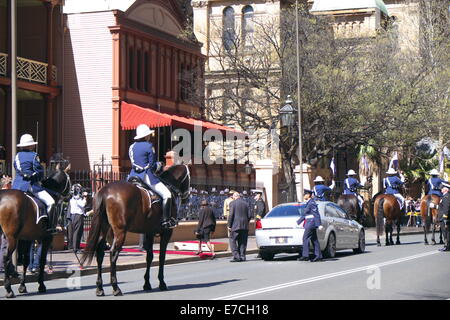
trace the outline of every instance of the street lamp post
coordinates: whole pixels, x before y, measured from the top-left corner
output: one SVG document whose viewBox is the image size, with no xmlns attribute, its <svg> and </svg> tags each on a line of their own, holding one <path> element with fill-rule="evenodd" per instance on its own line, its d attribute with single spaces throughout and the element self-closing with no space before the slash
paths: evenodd
<svg viewBox="0 0 450 320">
<path fill-rule="evenodd" d="M 297 65 L 297 102 L 298 124 L 298 130 L 299 140 L 298 149 L 299 169 L 299 177 L 300 175 L 299 184 L 300 191 L 299 194 L 299 201 L 303 201 L 303 195 L 304 191 L 303 186 L 303 170 L 302 147 L 302 130 L 301 119 L 300 96 L 300 65 L 299 42 L 299 21 L 298 4 L 298 0 L 296 0 L 296 4 L 295 8 L 296 12 L 296 43 Z"/>
<path fill-rule="evenodd" d="M 279 110 L 279 113 L 281 130 L 280 134 L 285 135 L 285 139 L 283 139 L 283 145 L 282 149 L 284 154 L 283 157 L 283 164 L 284 170 L 289 170 L 289 172 L 285 171 L 286 181 L 289 185 L 289 197 L 288 201 L 295 201 L 296 198 L 295 195 L 296 190 L 295 185 L 295 173 L 292 167 L 292 155 L 290 150 L 288 151 L 285 149 L 293 145 L 293 139 L 295 139 L 294 135 L 295 117 L 294 115 L 295 111 L 292 106 L 293 100 L 292 102 L 291 96 L 288 96 L 284 106 Z M 285 155 L 287 157 L 285 160 Z"/>
</svg>

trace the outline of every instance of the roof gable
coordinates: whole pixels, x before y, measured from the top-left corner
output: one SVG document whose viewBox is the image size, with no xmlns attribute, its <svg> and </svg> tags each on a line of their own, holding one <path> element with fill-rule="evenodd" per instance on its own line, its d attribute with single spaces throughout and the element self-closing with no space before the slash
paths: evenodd
<svg viewBox="0 0 450 320">
<path fill-rule="evenodd" d="M 373 8 L 377 8 L 385 14 L 389 15 L 386 7 L 383 0 L 338 0 L 340 1 L 332 0 L 315 0 L 312 7 L 311 12 L 324 11 L 348 10 L 352 9 Z"/>
</svg>

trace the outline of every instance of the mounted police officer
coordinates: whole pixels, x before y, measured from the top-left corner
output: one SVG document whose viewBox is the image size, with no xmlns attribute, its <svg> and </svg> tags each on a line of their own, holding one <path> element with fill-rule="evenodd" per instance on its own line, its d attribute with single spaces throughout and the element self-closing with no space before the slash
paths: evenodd
<svg viewBox="0 0 450 320">
<path fill-rule="evenodd" d="M 53 198 L 49 193 L 41 184 L 41 182 L 44 177 L 44 170 L 40 162 L 38 154 L 34 151 L 37 144 L 30 134 L 25 134 L 20 137 L 20 142 L 17 146 L 20 150 L 16 155 L 14 162 L 14 167 L 16 171 L 16 176 L 12 185 L 12 189 L 20 190 L 24 192 L 30 192 L 39 199 L 46 205 L 48 217 L 48 232 L 55 232 L 54 211 L 55 200 Z"/>
<path fill-rule="evenodd" d="M 401 209 L 402 211 L 405 206 L 405 200 L 403 196 L 401 195 L 400 190 L 402 186 L 405 182 L 405 179 L 401 172 L 399 172 L 399 178 L 397 175 L 397 171 L 391 167 L 386 173 L 389 176 L 383 179 L 383 185 L 385 189 L 385 194 L 391 194 L 395 196 L 399 202 L 400 206 L 400 211 Z"/>
<path fill-rule="evenodd" d="M 320 176 L 317 176 L 314 180 L 315 185 L 313 189 L 314 197 L 315 199 L 320 200 L 329 200 L 326 196 L 326 192 L 331 192 L 335 185 L 334 179 L 329 187 L 324 184 L 325 180 Z"/>
<path fill-rule="evenodd" d="M 359 181 L 356 177 L 356 173 L 354 170 L 350 169 L 347 174 L 347 177 L 344 181 L 344 195 L 354 195 L 357 197 L 359 206 L 362 211 L 363 209 L 364 198 L 357 192 L 358 188 L 362 188 L 364 187 Z"/>
<path fill-rule="evenodd" d="M 322 260 L 322 256 L 318 239 L 317 234 L 317 229 L 322 230 L 320 214 L 316 203 L 313 197 L 313 191 L 306 189 L 304 191 L 304 200 L 307 201 L 306 206 L 299 220 L 297 220 L 297 224 L 301 224 L 304 220 L 304 228 L 302 257 L 298 258 L 299 261 L 305 261 L 309 260 L 309 243 L 311 239 L 314 249 L 315 258 L 310 261 L 315 262 Z"/>
<path fill-rule="evenodd" d="M 444 180 L 439 177 L 439 172 L 435 169 L 434 169 L 430 171 L 431 178 L 427 180 L 426 186 L 428 189 L 428 195 L 436 195 L 440 197 L 444 196 L 443 195 L 441 191 L 441 187 L 443 183 L 449 184 L 447 183 L 450 183 Z"/>
<path fill-rule="evenodd" d="M 450 185 L 444 182 L 442 190 L 443 196 L 439 205 L 439 219 L 441 222 L 441 227 L 443 231 L 445 240 L 445 244 L 444 248 L 440 249 L 440 251 L 450 251 L 450 195 Z"/>
<path fill-rule="evenodd" d="M 129 149 L 129 156 L 131 161 L 132 167 L 129 177 L 135 176 L 140 178 L 148 187 L 159 195 L 162 199 L 163 219 L 161 225 L 164 228 L 172 228 L 176 226 L 176 221 L 171 216 L 172 195 L 170 191 L 160 180 L 155 174 L 155 172 L 159 172 L 162 168 L 162 164 L 156 161 L 156 157 L 153 145 L 150 141 L 150 137 L 154 130 L 151 130 L 146 124 L 142 124 L 137 127 L 134 139 L 136 142 L 131 145 Z"/>
</svg>

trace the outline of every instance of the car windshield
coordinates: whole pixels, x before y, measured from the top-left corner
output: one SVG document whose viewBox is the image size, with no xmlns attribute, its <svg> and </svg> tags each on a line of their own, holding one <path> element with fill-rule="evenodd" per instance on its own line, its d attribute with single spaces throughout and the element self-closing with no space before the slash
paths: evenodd
<svg viewBox="0 0 450 320">
<path fill-rule="evenodd" d="M 279 206 L 272 209 L 266 216 L 266 218 L 268 217 L 272 218 L 277 217 L 285 217 L 300 216 L 306 206 L 307 205 L 286 205 L 282 206 Z"/>
</svg>

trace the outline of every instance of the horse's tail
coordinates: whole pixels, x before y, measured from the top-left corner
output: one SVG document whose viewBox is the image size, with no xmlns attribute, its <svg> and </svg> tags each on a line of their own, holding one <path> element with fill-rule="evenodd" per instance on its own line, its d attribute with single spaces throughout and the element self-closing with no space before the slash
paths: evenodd
<svg viewBox="0 0 450 320">
<path fill-rule="evenodd" d="M 95 256 L 99 244 L 100 234 L 101 236 L 102 225 L 106 216 L 103 193 L 100 191 L 95 195 L 94 202 L 94 210 L 91 227 L 86 243 L 86 247 L 80 260 L 81 265 L 84 265 L 87 261 L 87 265 L 90 265 L 94 256 Z"/>
<path fill-rule="evenodd" d="M 381 198 L 378 202 L 378 206 L 376 212 L 376 222 L 377 236 L 379 236 L 383 233 L 384 227 L 384 203 L 385 199 L 383 198 Z"/>
</svg>

